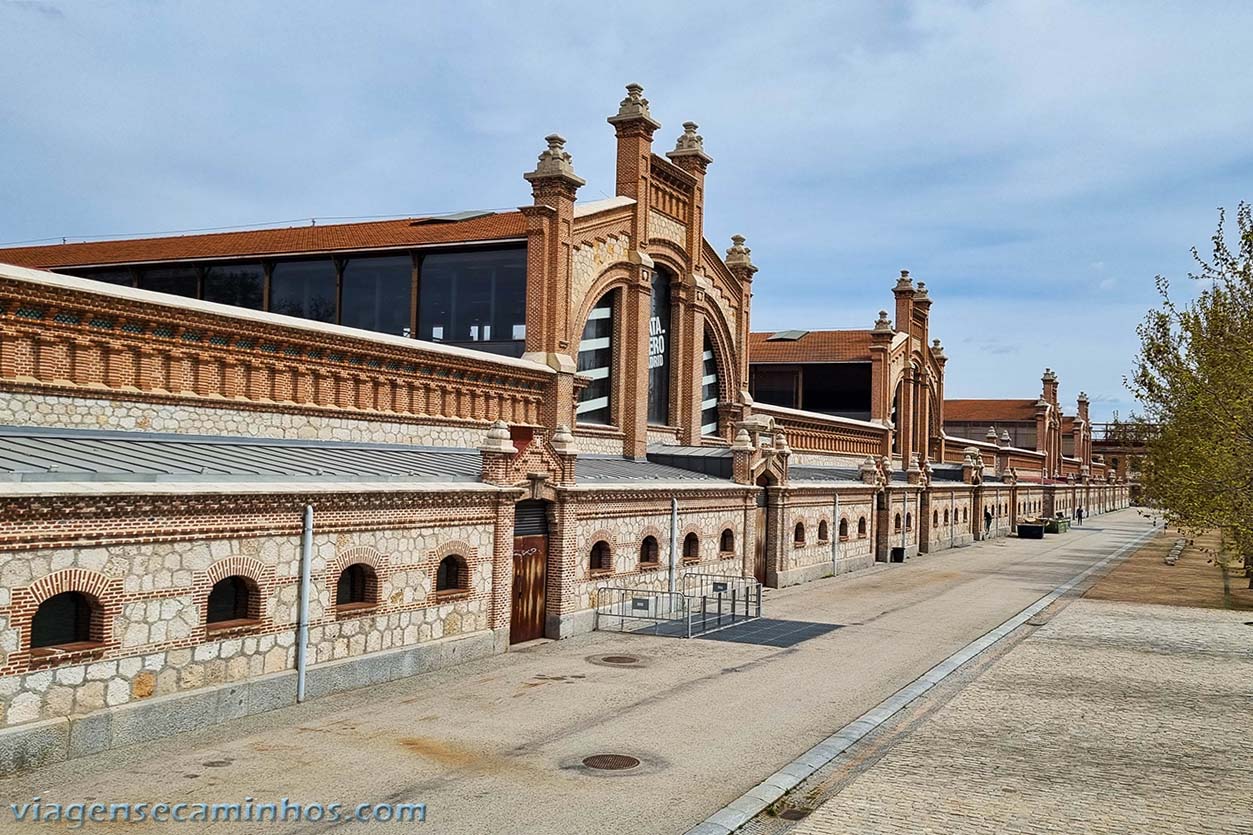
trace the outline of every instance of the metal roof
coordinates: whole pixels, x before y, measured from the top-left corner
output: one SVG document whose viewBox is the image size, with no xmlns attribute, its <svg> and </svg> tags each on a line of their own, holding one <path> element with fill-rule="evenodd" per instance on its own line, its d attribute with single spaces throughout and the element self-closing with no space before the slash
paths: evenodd
<svg viewBox="0 0 1253 835">
<path fill-rule="evenodd" d="M 790 481 L 851 482 L 861 482 L 859 469 L 853 468 L 790 466 L 788 470 Z"/>
<path fill-rule="evenodd" d="M 482 461 L 477 450 L 379 444 L 166 434 L 101 430 L 77 430 L 0 426 L 0 482 L 97 481 L 141 482 L 162 481 L 206 482 L 306 480 L 343 481 L 382 480 L 444 482 L 479 482 Z"/>
<path fill-rule="evenodd" d="M 726 447 L 707 447 L 664 445 L 655 445 L 648 448 L 647 457 L 653 463 L 726 480 L 732 479 L 733 474 L 733 459 L 731 450 Z"/>
<path fill-rule="evenodd" d="M 664 482 L 689 481 L 725 481 L 714 474 L 704 473 L 652 461 L 637 461 L 614 456 L 580 455 L 576 469 L 576 479 L 578 483 L 617 483 L 659 481 Z"/>
</svg>

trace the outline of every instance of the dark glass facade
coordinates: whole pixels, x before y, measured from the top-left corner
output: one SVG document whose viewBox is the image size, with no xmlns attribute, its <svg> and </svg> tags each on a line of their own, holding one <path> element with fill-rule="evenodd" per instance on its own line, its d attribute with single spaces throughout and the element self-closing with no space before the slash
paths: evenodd
<svg viewBox="0 0 1253 835">
<path fill-rule="evenodd" d="M 719 386 L 717 364 L 712 342 L 708 333 L 705 333 L 702 358 L 701 407 L 701 434 L 705 436 L 716 436 L 718 432 L 718 411 L 717 406 L 719 394 Z"/>
<path fill-rule="evenodd" d="M 131 286 L 255 310 L 260 310 L 400 336 L 413 337 L 513 356 L 523 354 L 526 328 L 526 249 L 520 246 L 496 247 L 450 251 L 409 250 L 398 253 L 347 253 L 337 256 L 276 258 L 247 261 L 165 264 L 87 268 L 61 267 L 56 272 L 124 286 Z"/>
</svg>

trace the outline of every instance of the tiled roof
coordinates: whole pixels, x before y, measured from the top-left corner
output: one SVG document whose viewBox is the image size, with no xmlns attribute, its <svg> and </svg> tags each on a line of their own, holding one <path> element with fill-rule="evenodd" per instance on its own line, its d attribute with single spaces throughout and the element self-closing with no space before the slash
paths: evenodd
<svg viewBox="0 0 1253 835">
<path fill-rule="evenodd" d="M 813 363 L 836 362 L 870 362 L 871 330 L 841 330 L 837 331 L 810 331 L 798 339 L 769 341 L 772 332 L 750 332 L 749 347 L 749 363 Z"/>
<path fill-rule="evenodd" d="M 306 253 L 496 240 L 525 237 L 525 219 L 517 211 L 493 214 L 454 222 L 414 218 L 318 226 L 307 226 L 232 232 L 0 249 L 0 262 L 29 267 L 55 269 L 60 267 Z"/>
<path fill-rule="evenodd" d="M 999 421 L 1015 421 L 1034 422 L 1036 413 L 1036 400 L 1032 399 L 1021 400 L 975 399 L 945 399 L 944 404 L 944 423 L 957 422 L 982 422 L 991 423 Z"/>
</svg>

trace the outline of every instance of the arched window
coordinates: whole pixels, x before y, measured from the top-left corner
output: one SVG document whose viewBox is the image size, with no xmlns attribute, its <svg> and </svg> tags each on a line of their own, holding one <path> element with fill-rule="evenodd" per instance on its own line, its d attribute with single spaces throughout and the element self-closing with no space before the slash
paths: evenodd
<svg viewBox="0 0 1253 835">
<path fill-rule="evenodd" d="M 945 508 L 944 513 L 944 525 L 950 525 L 950 512 L 948 508 Z"/>
<path fill-rule="evenodd" d="M 450 554 L 442 558 L 438 566 L 436 574 L 436 594 L 449 594 L 449 595 L 467 591 L 469 586 L 469 578 L 466 562 L 462 556 L 455 554 Z"/>
<path fill-rule="evenodd" d="M 841 541 L 846 541 L 849 536 L 847 519 L 841 518 L 838 528 L 838 535 Z"/>
<path fill-rule="evenodd" d="M 613 383 L 613 314 L 616 291 L 609 291 L 602 296 L 590 312 L 579 345 L 577 359 L 577 370 L 580 375 L 590 378 L 590 382 L 580 393 L 576 411 L 576 422 L 590 424 L 608 424 L 612 421 L 611 402 Z"/>
<path fill-rule="evenodd" d="M 827 520 L 822 520 L 819 522 L 818 533 L 818 542 L 825 542 L 829 541 L 829 528 Z"/>
<path fill-rule="evenodd" d="M 906 513 L 905 524 L 907 531 L 912 530 L 912 513 Z"/>
<path fill-rule="evenodd" d="M 864 516 L 859 518 L 858 525 L 858 538 L 863 538 L 867 536 L 867 521 Z"/>
<path fill-rule="evenodd" d="M 592 574 L 603 574 L 612 572 L 612 552 L 608 543 L 602 540 L 596 542 L 590 551 L 589 560 L 589 566 Z"/>
<path fill-rule="evenodd" d="M 254 621 L 260 619 L 260 605 L 259 592 L 254 581 L 241 575 L 231 575 L 220 580 L 213 586 L 208 597 L 206 612 L 206 624 L 228 624 L 240 621 Z"/>
<path fill-rule="evenodd" d="M 968 522 L 968 508 L 963 507 L 962 512 L 962 522 Z"/>
<path fill-rule="evenodd" d="M 339 575 L 336 587 L 336 607 L 362 607 L 371 606 L 377 603 L 377 576 L 373 567 L 363 563 L 355 563 L 344 568 Z"/>
<path fill-rule="evenodd" d="M 700 547 L 699 538 L 695 532 L 691 532 L 686 535 L 683 545 L 683 558 L 684 562 L 698 562 L 700 559 Z"/>
<path fill-rule="evenodd" d="M 725 553 L 730 553 L 734 552 L 735 546 L 735 537 L 732 529 L 728 528 L 722 531 L 720 538 L 720 552 Z"/>
<path fill-rule="evenodd" d="M 939 526 L 939 513 L 938 509 L 933 510 L 933 526 Z"/>
<path fill-rule="evenodd" d="M 702 367 L 700 416 L 702 436 L 717 436 L 719 427 L 717 406 L 719 395 L 718 367 L 708 329 L 704 336 Z"/>
<path fill-rule="evenodd" d="M 794 544 L 797 546 L 801 546 L 805 544 L 806 540 L 806 534 L 805 527 L 803 522 L 798 522 L 795 527 L 794 532 Z"/>
<path fill-rule="evenodd" d="M 897 512 L 894 517 L 894 531 L 899 532 L 901 529 L 901 515 Z"/>
<path fill-rule="evenodd" d="M 642 567 L 655 567 L 659 565 L 659 544 L 657 538 L 651 535 L 645 537 L 641 544 L 640 549 L 639 561 Z"/>
<path fill-rule="evenodd" d="M 103 626 L 101 608 L 94 598 L 82 592 L 68 591 L 54 595 L 43 601 L 36 610 L 30 626 L 30 649 L 60 647 L 88 643 L 101 643 L 103 638 Z"/>
</svg>

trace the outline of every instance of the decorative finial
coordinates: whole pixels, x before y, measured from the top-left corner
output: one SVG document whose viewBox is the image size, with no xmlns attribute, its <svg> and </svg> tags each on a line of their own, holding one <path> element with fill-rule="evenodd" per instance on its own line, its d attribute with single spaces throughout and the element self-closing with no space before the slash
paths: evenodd
<svg viewBox="0 0 1253 835">
<path fill-rule="evenodd" d="M 667 153 L 668 157 L 677 164 L 681 165 L 686 161 L 696 160 L 702 167 L 713 160 L 704 150 L 703 137 L 696 132 L 698 125 L 694 122 L 689 121 L 683 123 L 684 133 L 677 139 L 675 149 Z"/>
<path fill-rule="evenodd" d="M 513 454 L 518 451 L 512 442 L 510 431 L 507 423 L 502 420 L 496 420 L 490 427 L 486 434 L 484 442 L 480 448 L 480 451 Z"/>
<path fill-rule="evenodd" d="M 554 433 L 551 438 L 551 445 L 554 451 L 561 453 L 570 453 L 575 451 L 575 440 L 568 426 L 564 424 L 560 424 L 555 429 Z"/>
<path fill-rule="evenodd" d="M 933 358 L 938 361 L 942 361 L 946 359 L 946 354 L 944 350 L 940 339 L 933 339 L 931 351 Z"/>
<path fill-rule="evenodd" d="M 902 269 L 894 289 L 899 291 L 913 288 L 913 283 L 908 269 Z"/>
<path fill-rule="evenodd" d="M 996 430 L 994 426 L 990 426 L 987 431 L 985 436 L 989 441 L 994 442 L 997 440 L 997 434 Z"/>
<path fill-rule="evenodd" d="M 888 318 L 887 310 L 880 310 L 873 331 L 877 333 L 895 333 L 892 323 Z"/>
<path fill-rule="evenodd" d="M 733 450 L 750 451 L 755 448 L 747 428 L 741 427 L 737 433 L 732 446 Z"/>
<path fill-rule="evenodd" d="M 929 298 L 927 287 L 924 282 L 919 282 L 917 285 L 916 300 L 928 300 Z"/>
<path fill-rule="evenodd" d="M 730 268 L 740 268 L 750 271 L 750 274 L 756 272 L 758 268 L 751 261 L 751 249 L 744 245 L 746 238 L 742 235 L 732 235 L 732 247 L 726 250 L 725 264 Z"/>
<path fill-rule="evenodd" d="M 566 139 L 558 134 L 552 134 L 544 138 L 549 145 L 538 157 L 538 163 L 535 171 L 524 174 L 524 178 L 531 182 L 544 179 L 559 179 L 578 186 L 584 185 L 586 181 L 575 174 L 570 153 L 565 150 Z"/>
<path fill-rule="evenodd" d="M 608 118 L 608 123 L 615 124 L 639 120 L 645 122 L 653 130 L 660 128 L 660 123 L 653 119 L 650 112 L 648 99 L 642 96 L 644 87 L 637 83 L 626 84 L 627 96 L 621 101 L 617 115 Z"/>
<path fill-rule="evenodd" d="M 1086 403 L 1089 402 L 1089 398 L 1085 391 L 1080 391 L 1078 395 L 1077 400 L 1082 403 Z"/>
</svg>

